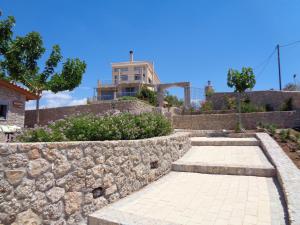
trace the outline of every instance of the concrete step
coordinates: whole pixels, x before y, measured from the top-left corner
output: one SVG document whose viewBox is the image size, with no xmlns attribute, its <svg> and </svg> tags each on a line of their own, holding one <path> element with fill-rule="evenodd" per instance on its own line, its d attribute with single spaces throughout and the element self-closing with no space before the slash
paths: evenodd
<svg viewBox="0 0 300 225">
<path fill-rule="evenodd" d="M 255 138 L 254 137 L 240 138 L 219 137 L 218 137 L 192 137 L 190 138 L 193 146 L 257 146 L 259 145 L 259 141 Z"/>
<path fill-rule="evenodd" d="M 176 162 L 172 164 L 172 171 L 183 172 L 188 172 L 199 173 L 210 174 L 231 175 L 251 176 L 266 177 L 271 177 L 275 176 L 276 172 L 274 168 L 265 166 L 267 167 L 262 166 L 250 167 L 234 165 L 227 165 L 207 164 L 195 162 L 193 164 L 192 162 L 188 163 L 184 162 Z"/>
<path fill-rule="evenodd" d="M 271 177 L 275 176 L 275 169 L 265 156 L 262 150 L 257 146 L 193 146 L 182 158 L 176 161 L 172 165 L 172 170 L 180 172 L 190 172 L 211 174 L 234 175 L 256 176 L 267 177 Z"/>
</svg>

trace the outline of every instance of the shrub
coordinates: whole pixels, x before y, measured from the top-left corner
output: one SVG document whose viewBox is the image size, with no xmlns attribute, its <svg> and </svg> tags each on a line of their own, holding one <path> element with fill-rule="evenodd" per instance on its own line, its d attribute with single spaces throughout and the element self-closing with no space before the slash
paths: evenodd
<svg viewBox="0 0 300 225">
<path fill-rule="evenodd" d="M 276 125 L 272 124 L 261 124 L 262 128 L 263 128 L 272 136 L 274 136 L 276 133 L 276 129 L 277 129 Z"/>
<path fill-rule="evenodd" d="M 170 95 L 168 92 L 164 99 L 168 104 L 168 107 L 172 107 L 173 106 L 178 107 L 183 106 L 183 102 L 184 104 L 183 100 L 179 99 L 178 98 L 178 97 L 174 95 Z"/>
<path fill-rule="evenodd" d="M 76 116 L 55 122 L 45 127 L 40 127 L 28 130 L 27 130 L 17 137 L 17 141 L 28 142 L 40 142 L 63 141 L 86 141 L 109 140 L 128 140 L 148 138 L 170 134 L 172 131 L 172 127 L 170 121 L 160 114 L 146 113 L 135 115 L 125 113 L 120 115 L 99 117 L 90 115 L 80 116 Z"/>
<path fill-rule="evenodd" d="M 237 109 L 236 108 L 236 99 L 233 97 L 229 98 L 231 97 L 226 96 L 225 99 L 226 105 L 226 109 L 231 110 Z"/>
<path fill-rule="evenodd" d="M 251 103 L 252 102 L 246 103 L 248 102 L 242 102 L 241 107 L 241 112 L 244 113 L 259 112 L 263 112 L 267 110 L 265 108 L 261 106 L 257 106 Z"/>
<path fill-rule="evenodd" d="M 286 143 L 287 141 L 287 139 L 289 139 L 290 134 L 289 130 L 281 130 L 279 134 L 279 135 L 281 142 L 282 142 Z"/>
<path fill-rule="evenodd" d="M 117 99 L 119 100 L 136 100 L 139 98 L 132 96 L 123 96 L 119 98 Z"/>
<path fill-rule="evenodd" d="M 142 100 L 148 101 L 151 105 L 156 106 L 157 106 L 158 102 L 157 95 L 157 93 L 151 90 L 146 87 L 143 86 L 139 91 L 136 96 L 138 98 Z"/>
<path fill-rule="evenodd" d="M 293 108 L 293 98 L 289 97 L 291 98 L 289 98 L 286 100 L 284 102 L 281 107 L 281 111 L 289 111 L 293 110 L 294 106 Z"/>
<path fill-rule="evenodd" d="M 213 105 L 211 101 L 205 101 L 201 102 L 201 111 L 203 111 L 204 112 L 213 110 Z"/>
</svg>

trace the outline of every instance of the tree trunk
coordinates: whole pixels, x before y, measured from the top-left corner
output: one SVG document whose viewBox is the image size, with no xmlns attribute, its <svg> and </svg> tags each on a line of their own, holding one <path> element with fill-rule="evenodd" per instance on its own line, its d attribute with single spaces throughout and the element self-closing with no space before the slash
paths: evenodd
<svg viewBox="0 0 300 225">
<path fill-rule="evenodd" d="M 242 125 L 241 112 L 241 93 L 239 92 L 237 93 L 238 101 L 238 130 L 241 131 L 242 131 L 243 127 Z"/>
<path fill-rule="evenodd" d="M 40 117 L 39 110 L 40 100 L 41 96 L 39 92 L 38 95 L 39 96 L 37 100 L 36 101 L 36 124 L 39 125 L 40 121 Z"/>
</svg>

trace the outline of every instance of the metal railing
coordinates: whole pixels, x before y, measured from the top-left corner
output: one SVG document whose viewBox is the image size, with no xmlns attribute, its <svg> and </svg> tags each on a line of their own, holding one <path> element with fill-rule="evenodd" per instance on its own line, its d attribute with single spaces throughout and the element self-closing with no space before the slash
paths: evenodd
<svg viewBox="0 0 300 225">
<path fill-rule="evenodd" d="M 117 97 L 131 96 L 136 96 L 137 92 L 136 91 L 134 92 L 122 92 L 117 94 Z"/>
<path fill-rule="evenodd" d="M 88 98 L 88 102 L 104 101 L 113 100 L 114 100 L 114 96 L 112 95 L 102 95 L 100 96 L 95 96 Z M 136 90 L 135 92 L 125 92 L 117 93 L 116 97 L 118 98 L 126 96 L 131 96 L 133 97 L 137 95 L 137 94 Z"/>
<path fill-rule="evenodd" d="M 119 84 L 123 84 L 136 83 L 147 83 L 146 79 L 144 78 L 140 78 L 142 79 L 134 80 L 136 79 L 120 80 L 109 80 L 101 81 L 100 85 L 103 87 L 113 87 Z"/>
</svg>

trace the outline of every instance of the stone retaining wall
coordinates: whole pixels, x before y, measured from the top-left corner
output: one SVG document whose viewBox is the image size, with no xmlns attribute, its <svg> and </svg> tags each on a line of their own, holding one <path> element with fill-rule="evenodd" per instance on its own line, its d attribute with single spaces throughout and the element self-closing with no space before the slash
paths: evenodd
<svg viewBox="0 0 300 225">
<path fill-rule="evenodd" d="M 280 110 L 284 102 L 290 98 L 294 99 L 293 100 L 293 104 L 295 109 L 300 109 L 300 92 L 298 91 L 282 91 L 269 90 L 265 91 L 250 91 L 245 93 L 245 96 L 249 97 L 250 101 L 253 103 L 264 107 L 267 104 L 272 107 L 276 110 Z M 226 97 L 235 97 L 237 93 L 229 92 L 217 92 L 212 95 L 206 98 L 209 100 L 213 103 L 213 108 L 217 110 L 227 109 L 226 108 Z"/>
<path fill-rule="evenodd" d="M 269 159 L 276 168 L 277 174 L 277 178 L 279 182 L 284 195 L 285 201 L 287 205 L 288 212 L 289 218 L 289 225 L 300 225 L 300 171 L 291 160 L 285 153 L 281 148 L 276 141 L 271 138 L 268 134 L 264 133 L 256 133 L 256 137 L 260 140 L 262 148 Z"/>
<path fill-rule="evenodd" d="M 182 129 L 205 130 L 219 130 L 221 129 L 234 130 L 236 126 L 237 120 L 237 114 L 232 113 L 230 114 L 212 114 L 190 115 L 179 115 L 173 116 L 173 127 L 177 129 Z M 255 129 L 259 122 L 265 124 L 275 124 L 281 128 L 287 128 L 294 127 L 297 115 L 295 111 L 280 111 L 276 112 L 268 112 L 246 113 L 242 113 L 242 123 L 245 129 Z"/>
<path fill-rule="evenodd" d="M 124 197 L 132 192 L 136 191 L 165 174 L 170 170 L 172 162 L 180 158 L 191 146 L 188 133 L 177 133 L 167 136 L 140 140 L 124 141 L 81 142 L 41 143 L 22 143 L 0 144 L 1 167 L 0 178 L 0 224 L 27 224 L 28 221 L 50 225 L 79 224 L 85 221 L 87 215 L 120 198 Z"/>
<path fill-rule="evenodd" d="M 141 101 L 137 100 L 124 100 L 120 101 L 107 101 L 93 104 L 73 106 L 52 108 L 46 109 L 40 109 L 40 125 L 45 125 L 50 122 L 58 120 L 71 115 L 78 114 L 103 114 L 115 110 L 123 112 L 128 112 L 138 114 L 145 112 L 151 112 L 155 110 L 155 107 Z M 29 127 L 33 127 L 36 122 L 36 110 L 25 110 L 25 126 Z"/>
</svg>

